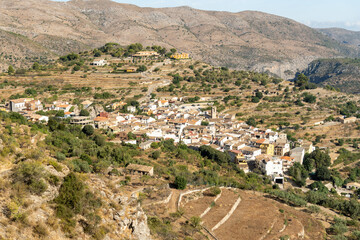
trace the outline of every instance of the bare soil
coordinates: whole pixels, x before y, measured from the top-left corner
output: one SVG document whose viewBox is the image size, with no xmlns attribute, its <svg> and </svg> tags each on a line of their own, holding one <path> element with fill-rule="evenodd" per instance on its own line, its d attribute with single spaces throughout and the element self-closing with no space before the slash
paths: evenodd
<svg viewBox="0 0 360 240">
<path fill-rule="evenodd" d="M 258 239 L 267 240 L 278 239 L 283 236 L 288 236 L 292 239 L 324 239 L 324 228 L 320 222 L 316 220 L 309 214 L 273 200 L 249 191 L 239 191 L 241 199 L 241 203 L 229 219 L 224 224 L 214 231 L 217 238 L 223 240 L 239 240 L 237 239 L 248 240 Z M 218 200 L 215 207 L 203 218 L 203 225 L 209 228 L 213 227 L 217 223 L 227 214 L 238 197 L 238 195 L 232 191 L 223 189 L 223 194 Z M 185 215 L 190 216 L 199 215 L 208 207 L 212 200 L 208 196 L 188 203 L 184 206 Z"/>
</svg>

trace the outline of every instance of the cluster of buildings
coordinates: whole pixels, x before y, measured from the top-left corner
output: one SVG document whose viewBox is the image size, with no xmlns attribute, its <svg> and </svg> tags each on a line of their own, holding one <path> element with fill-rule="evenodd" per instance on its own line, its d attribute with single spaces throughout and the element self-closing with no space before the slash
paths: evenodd
<svg viewBox="0 0 360 240">
<path fill-rule="evenodd" d="M 65 117 L 70 117 L 74 116 L 74 113 L 70 111 L 73 106 L 66 102 L 54 102 L 51 104 L 44 104 L 39 100 L 32 98 L 22 98 L 18 99 L 14 99 L 9 101 L 8 108 L 5 107 L 3 110 L 8 111 L 15 112 L 19 113 L 31 121 L 38 122 L 47 122 L 50 118 L 47 116 L 35 113 L 39 111 L 44 111 L 44 112 L 52 110 L 59 111 L 61 110 L 64 111 Z"/>
<path fill-rule="evenodd" d="M 36 122 L 40 122 L 43 121 L 47 122 L 49 118 L 47 116 L 43 116 L 35 113 L 35 112 L 40 111 L 44 109 L 43 105 L 40 100 L 36 100 L 33 98 L 21 98 L 19 99 L 14 99 L 9 101 L 8 109 L 12 112 L 17 112 L 25 116 L 28 120 Z"/>
<path fill-rule="evenodd" d="M 184 104 L 180 99 L 179 98 L 152 100 L 137 107 L 127 105 L 123 102 L 114 103 L 109 107 L 113 108 L 114 112 L 100 112 L 96 117 L 86 116 L 77 116 L 70 111 L 73 106 L 67 103 L 56 102 L 44 105 L 38 100 L 25 98 L 10 101 L 10 111 L 22 113 L 30 119 L 41 121 L 47 121 L 48 117 L 35 114 L 36 111 L 63 110 L 66 118 L 70 118 L 70 124 L 85 126 L 90 124 L 96 128 L 109 130 L 116 136 L 115 141 L 136 144 L 143 150 L 150 148 L 152 142 L 169 139 L 173 139 L 175 143 L 181 142 L 195 149 L 201 146 L 206 145 L 220 151 L 228 152 L 234 162 L 246 172 L 258 169 L 264 174 L 272 177 L 274 181 L 281 183 L 285 172 L 296 162 L 302 163 L 305 153 L 311 153 L 314 148 L 311 143 L 300 143 L 298 147 L 292 149 L 286 134 L 251 126 L 242 121 L 236 120 L 234 115 L 228 114 L 218 114 L 216 107 L 209 104 Z M 91 106 L 92 102 L 87 100 L 81 103 L 85 109 Z M 126 106 L 126 113 L 122 113 L 118 110 Z M 139 108 L 143 114 L 137 115 Z"/>
<path fill-rule="evenodd" d="M 161 56 L 158 52 L 154 51 L 140 51 L 128 57 L 123 59 L 122 63 L 128 63 L 137 62 L 143 60 L 148 60 L 157 59 Z M 90 63 L 90 65 L 95 66 L 100 66 L 100 67 L 108 65 L 110 63 L 116 63 L 117 61 L 113 59 L 109 63 L 107 60 L 103 59 L 97 59 Z M 180 60 L 186 59 L 190 59 L 190 55 L 187 53 L 175 53 L 170 56 L 171 59 Z M 129 73 L 133 72 L 136 72 L 137 68 L 135 67 L 129 67 L 123 70 L 126 70 L 124 71 Z"/>
<path fill-rule="evenodd" d="M 275 182 L 282 183 L 284 178 L 284 173 L 296 162 L 302 163 L 305 153 L 311 153 L 314 149 L 311 143 L 298 143 L 298 147 L 292 149 L 286 134 L 273 131 L 269 129 L 263 129 L 250 126 L 242 121 L 236 120 L 234 115 L 226 114 L 218 114 L 215 106 L 200 106 L 193 104 L 184 104 L 176 98 L 168 100 L 153 100 L 140 106 L 143 113 L 142 115 L 135 114 L 137 108 L 133 106 L 127 106 L 127 113 L 122 113 L 116 111 L 109 113 L 105 112 L 101 113 L 96 118 L 75 116 L 71 118 L 70 123 L 84 126 L 89 124 L 101 129 L 107 129 L 115 134 L 116 137 L 114 141 L 132 144 L 138 144 L 139 148 L 145 150 L 150 148 L 152 142 L 160 141 L 165 139 L 173 139 L 175 143 L 181 142 L 194 149 L 207 145 L 217 150 L 229 153 L 233 162 L 246 172 L 258 169 L 264 174 L 272 177 Z M 121 108 L 126 103 L 117 103 L 112 107 L 115 109 Z"/>
</svg>

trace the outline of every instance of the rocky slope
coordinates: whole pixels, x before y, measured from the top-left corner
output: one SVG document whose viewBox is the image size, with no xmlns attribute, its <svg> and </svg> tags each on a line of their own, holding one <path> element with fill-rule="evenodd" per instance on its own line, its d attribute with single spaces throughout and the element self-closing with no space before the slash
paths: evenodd
<svg viewBox="0 0 360 240">
<path fill-rule="evenodd" d="M 0 68 L 5 67 L 11 64 L 17 67 L 23 67 L 27 66 L 31 62 L 35 62 L 46 63 L 50 59 L 57 56 L 47 48 L 36 42 L 22 35 L 7 31 L 0 30 Z"/>
<path fill-rule="evenodd" d="M 307 69 L 302 72 L 309 77 L 310 81 L 324 86 L 329 85 L 338 88 L 342 91 L 349 93 L 360 93 L 360 61 L 356 59 L 319 59 L 321 60 L 316 60 L 310 63 Z"/>
<path fill-rule="evenodd" d="M 181 51 L 189 52 L 193 58 L 203 60 L 216 65 L 225 65 L 229 67 L 240 69 L 249 69 L 272 72 L 286 78 L 290 73 L 303 68 L 311 61 L 320 57 L 347 56 L 358 56 L 356 47 L 342 45 L 317 31 L 292 20 L 264 13 L 250 11 L 235 13 L 225 12 L 203 11 L 186 7 L 156 9 L 152 8 L 142 8 L 132 5 L 118 3 L 107 0 L 74 0 L 67 2 L 54 2 L 46 0 L 10 1 L 0 0 L 0 29 L 21 34 L 58 54 L 85 49 L 89 46 L 97 47 L 107 42 L 117 42 L 124 45 L 140 41 L 144 45 L 161 45 L 168 48 L 174 47 Z M 3 52 L 9 53 L 8 49 Z"/>
<path fill-rule="evenodd" d="M 113 239 L 123 239 L 146 240 L 152 239 L 147 223 L 147 217 L 139 203 L 139 193 L 143 189 L 138 187 L 127 187 L 119 184 L 119 177 L 107 177 L 96 174 L 78 175 L 81 184 L 90 194 L 86 195 L 87 200 L 92 199 L 102 203 L 85 215 L 78 214 L 68 221 L 74 225 L 65 225 L 65 220 L 60 218 L 54 199 L 60 195 L 61 189 L 70 170 L 65 164 L 58 162 L 50 156 L 49 152 L 39 146 L 44 145 L 45 135 L 36 131 L 32 132 L 29 127 L 12 123 L 10 126 L 1 118 L 0 123 L 0 233 L 0 239 Z M 67 192 L 76 196 L 76 200 L 82 196 L 78 188 Z M 31 191 L 28 186 L 29 180 L 37 183 Z M 9 134 L 9 129 L 14 129 L 14 133 Z M 27 184 L 23 182 L 24 176 L 27 180 Z M 70 231 L 66 227 L 73 226 Z M 34 189 L 41 190 L 34 193 Z M 94 205 L 86 205 L 90 208 Z M 41 188 L 45 184 L 46 188 Z"/>
</svg>

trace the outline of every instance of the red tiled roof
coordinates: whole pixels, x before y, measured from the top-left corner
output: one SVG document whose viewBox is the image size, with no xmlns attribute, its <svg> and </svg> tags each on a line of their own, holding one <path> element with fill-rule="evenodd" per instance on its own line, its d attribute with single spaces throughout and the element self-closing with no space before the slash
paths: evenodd
<svg viewBox="0 0 360 240">
<path fill-rule="evenodd" d="M 96 121 L 100 121 L 98 122 L 103 121 L 108 121 L 108 118 L 104 117 L 97 117 L 93 120 Z"/>
<path fill-rule="evenodd" d="M 265 139 L 260 139 L 256 141 L 256 143 L 260 144 L 264 143 Z"/>
</svg>

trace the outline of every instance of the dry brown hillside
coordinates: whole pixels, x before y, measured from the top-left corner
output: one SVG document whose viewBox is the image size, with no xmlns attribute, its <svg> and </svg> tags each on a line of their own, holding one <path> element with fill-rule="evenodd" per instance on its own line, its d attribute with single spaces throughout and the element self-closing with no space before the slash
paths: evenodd
<svg viewBox="0 0 360 240">
<path fill-rule="evenodd" d="M 289 19 L 268 14 L 248 11 L 236 13 L 224 12 L 204 11 L 186 7 L 155 9 L 151 8 L 142 8 L 132 5 L 118 3 L 107 0 L 75 0 L 67 2 L 53 2 L 48 0 L 10 1 L 0 0 L 0 29 L 21 34 L 58 54 L 85 49 L 89 46 L 97 47 L 107 42 L 117 42 L 125 45 L 136 42 L 140 42 L 144 45 L 161 45 L 168 48 L 174 47 L 181 51 L 189 52 L 193 58 L 210 62 L 214 65 L 223 65 L 239 69 L 248 68 L 263 71 L 268 70 L 284 77 L 289 73 L 305 67 L 311 61 L 320 57 L 345 56 L 352 56 L 357 54 L 355 48 L 343 45 L 306 26 Z M 5 46 L 13 44 L 9 39 L 4 45 L 4 53 L 9 54 L 10 49 Z M 18 52 L 17 56 L 22 57 L 28 54 Z"/>
</svg>

